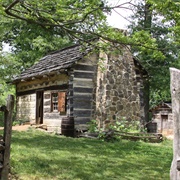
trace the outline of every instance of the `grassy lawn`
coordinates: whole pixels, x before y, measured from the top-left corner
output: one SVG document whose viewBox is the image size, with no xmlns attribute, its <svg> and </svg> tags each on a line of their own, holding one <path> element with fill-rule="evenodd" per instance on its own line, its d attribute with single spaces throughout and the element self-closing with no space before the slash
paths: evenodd
<svg viewBox="0 0 180 180">
<path fill-rule="evenodd" d="M 11 170 L 19 179 L 26 180 L 169 180 L 169 173 L 172 157 L 172 141 L 165 141 L 159 144 L 153 144 L 141 142 L 133 142 L 124 140 L 115 142 L 104 142 L 99 140 L 80 138 L 67 138 L 62 136 L 52 135 L 35 130 L 31 130 L 26 132 L 19 132 L 13 131 L 11 150 Z"/>
</svg>

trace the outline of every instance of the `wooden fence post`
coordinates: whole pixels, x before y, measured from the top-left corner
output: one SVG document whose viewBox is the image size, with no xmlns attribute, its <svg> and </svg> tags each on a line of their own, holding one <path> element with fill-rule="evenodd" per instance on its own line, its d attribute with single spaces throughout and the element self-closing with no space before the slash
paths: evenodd
<svg viewBox="0 0 180 180">
<path fill-rule="evenodd" d="M 170 179 L 173 180 L 180 180 L 180 70 L 174 68 L 170 68 L 171 83 L 170 87 L 171 87 L 172 107 L 173 117 L 173 129 L 174 133 L 173 146 L 173 158 L 171 166 L 170 175 Z"/>
<path fill-rule="evenodd" d="M 6 109 L 4 113 L 4 142 L 5 146 L 4 153 L 3 166 L 1 174 L 1 180 L 8 180 L 8 176 L 10 171 L 10 148 L 11 142 L 12 126 L 12 120 L 14 105 L 14 96 L 12 95 L 8 95 Z"/>
</svg>

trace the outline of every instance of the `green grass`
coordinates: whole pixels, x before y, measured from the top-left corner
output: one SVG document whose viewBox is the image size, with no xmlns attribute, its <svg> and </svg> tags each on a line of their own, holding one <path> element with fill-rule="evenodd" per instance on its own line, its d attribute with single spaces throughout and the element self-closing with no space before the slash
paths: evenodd
<svg viewBox="0 0 180 180">
<path fill-rule="evenodd" d="M 104 142 L 99 140 L 80 138 L 67 138 L 62 136 L 50 135 L 46 133 L 35 130 L 31 130 L 26 132 L 19 132 L 13 131 L 11 149 L 11 170 L 19 179 L 26 180 L 164 180 L 169 179 L 169 173 L 172 157 L 172 141 L 165 141 L 159 144 L 153 144 L 141 142 L 133 142 L 124 140 L 111 143 L 112 142 Z"/>
</svg>

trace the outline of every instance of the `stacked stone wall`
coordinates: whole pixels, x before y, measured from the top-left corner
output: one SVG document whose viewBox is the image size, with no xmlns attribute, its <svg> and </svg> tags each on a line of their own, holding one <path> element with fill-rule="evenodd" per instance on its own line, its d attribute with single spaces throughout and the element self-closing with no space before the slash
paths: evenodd
<svg viewBox="0 0 180 180">
<path fill-rule="evenodd" d="M 137 82 L 134 62 L 131 53 L 126 49 L 122 49 L 121 54 L 113 54 L 113 52 L 108 54 L 102 53 L 100 56 L 101 62 L 98 64 L 101 64 L 101 68 L 99 65 L 97 76 L 96 109 L 96 117 L 101 123 L 106 120 L 111 121 L 125 119 L 131 121 L 140 120 L 140 95 L 139 97 L 140 84 Z"/>
</svg>

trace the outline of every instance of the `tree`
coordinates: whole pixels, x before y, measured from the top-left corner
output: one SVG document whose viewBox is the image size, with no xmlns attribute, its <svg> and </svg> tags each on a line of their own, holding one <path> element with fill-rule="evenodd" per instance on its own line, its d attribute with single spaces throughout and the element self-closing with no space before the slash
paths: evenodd
<svg viewBox="0 0 180 180">
<path fill-rule="evenodd" d="M 55 48 L 61 48 L 72 43 L 70 41 L 66 36 L 63 37 L 57 34 L 54 34 L 54 32 L 50 31 L 38 26 L 34 26 L 34 24 L 28 24 L 25 22 L 14 19 L 8 19 L 4 17 L 5 18 L 1 18 L 0 23 L 1 38 L 1 42 L 4 42 L 9 44 L 12 48 L 11 47 L 11 52 L 19 63 L 19 68 L 22 70 L 32 65 L 36 61 L 43 56 L 49 52 L 54 50 L 58 50 Z"/>
<path fill-rule="evenodd" d="M 133 49 L 134 54 L 138 57 L 143 65 L 149 73 L 150 77 L 150 97 L 151 106 L 155 105 L 161 101 L 168 101 L 171 99 L 170 92 L 169 83 L 170 85 L 170 80 L 169 67 L 179 67 L 178 54 L 178 47 L 176 43 L 173 43 L 174 39 L 172 36 L 173 33 L 171 28 L 174 26 L 169 22 L 164 24 L 165 18 L 158 10 L 154 10 L 154 6 L 150 3 L 152 2 L 146 0 L 139 1 L 135 7 L 134 5 L 134 15 L 132 16 L 133 22 L 129 27 L 132 35 L 138 32 L 144 31 L 150 35 L 156 40 L 158 50 L 161 52 L 162 56 L 156 56 L 148 52 L 148 49 L 144 50 L 140 47 L 134 45 L 132 51 Z"/>
<path fill-rule="evenodd" d="M 14 88 L 8 83 L 12 78 L 13 76 L 18 74 L 19 73 L 18 66 L 18 62 L 16 62 L 14 58 L 13 58 L 11 54 L 7 54 L 5 55 L 1 53 L 0 56 L 0 105 L 5 104 L 6 100 L 7 97 L 9 93 L 14 94 L 15 92 Z"/>
<path fill-rule="evenodd" d="M 144 62 L 149 71 L 152 70 L 152 75 L 157 74 L 157 71 L 150 68 L 149 63 L 155 67 L 156 67 L 159 61 L 164 67 L 165 63 L 169 63 L 168 57 L 164 60 L 166 57 L 164 53 L 167 49 L 162 50 L 158 42 L 158 38 L 152 35 L 152 8 L 157 13 L 163 15 L 164 21 L 171 22 L 171 31 L 168 30 L 166 38 L 169 39 L 169 36 L 173 35 L 173 39 L 171 39 L 168 46 L 173 45 L 179 45 L 179 35 L 177 34 L 179 31 L 179 2 L 174 0 L 164 0 L 160 2 L 155 0 L 147 0 L 146 9 L 146 20 L 144 25 L 145 29 L 139 29 L 130 36 L 126 36 L 124 32 L 115 30 L 107 25 L 106 19 L 106 15 L 110 13 L 113 9 L 124 8 L 124 4 L 120 2 L 115 6 L 109 6 L 106 0 L 53 0 L 55 1 L 48 0 L 44 1 L 34 0 L 13 0 L 9 1 L 1 0 L 2 6 L 0 10 L 0 14 L 4 20 L 0 29 L 3 33 L 5 37 L 0 40 L 12 44 L 15 55 L 19 59 L 21 59 L 21 69 L 30 65 L 46 52 L 50 51 L 61 46 L 60 40 L 63 36 L 63 43 L 75 42 L 80 41 L 86 42 L 93 37 L 114 43 L 118 43 L 124 45 L 129 45 L 138 47 L 139 55 L 143 56 L 143 53 L 147 58 Z M 134 7 L 133 1 L 130 0 L 125 3 Z M 108 44 L 104 47 L 100 44 L 95 44 L 100 48 L 105 48 Z M 170 13 L 165 10 L 166 6 L 170 9 Z M 166 75 L 166 70 L 162 72 Z M 1 17 L 1 22 L 3 21 Z"/>
</svg>

